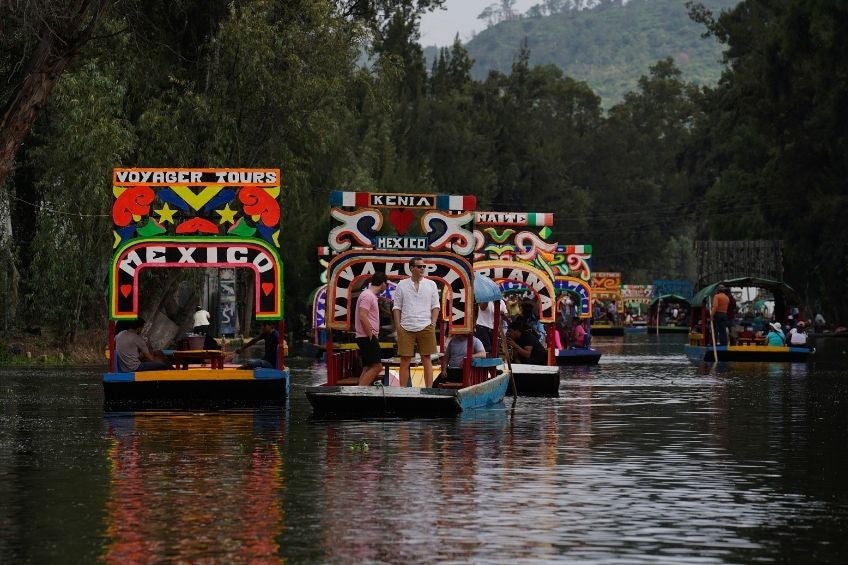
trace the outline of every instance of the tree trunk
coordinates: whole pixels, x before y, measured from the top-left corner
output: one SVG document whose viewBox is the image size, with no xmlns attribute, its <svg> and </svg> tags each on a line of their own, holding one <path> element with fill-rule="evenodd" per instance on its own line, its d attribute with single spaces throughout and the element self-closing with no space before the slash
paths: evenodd
<svg viewBox="0 0 848 565">
<path fill-rule="evenodd" d="M 0 277 L 0 333 L 9 332 L 14 324 L 17 315 L 18 285 L 19 276 L 14 257 L 13 248 L 11 214 L 11 203 L 8 199 L 8 193 L 0 192 L 0 269 L 3 273 Z"/>
<path fill-rule="evenodd" d="M 10 99 L 4 106 L 0 130 L 0 190 L 4 190 L 5 181 L 14 167 L 17 151 L 46 103 L 51 92 L 68 63 L 81 46 L 89 40 L 94 29 L 113 0 L 73 0 L 60 17 L 43 22 L 38 28 L 38 42 L 28 61 L 26 73 Z"/>
</svg>

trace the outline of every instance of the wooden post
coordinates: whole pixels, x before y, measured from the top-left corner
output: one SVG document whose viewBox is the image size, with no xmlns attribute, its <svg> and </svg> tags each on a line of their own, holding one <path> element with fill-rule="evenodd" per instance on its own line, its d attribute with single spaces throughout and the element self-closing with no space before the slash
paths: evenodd
<svg viewBox="0 0 848 565">
<path fill-rule="evenodd" d="M 325 356 L 327 368 L 328 385 L 335 385 L 337 381 L 336 369 L 334 365 L 333 338 L 332 329 L 328 328 L 326 332 L 327 339 L 326 343 Z"/>
<path fill-rule="evenodd" d="M 659 333 L 660 320 L 661 312 L 661 297 L 658 297 L 657 301 L 656 318 L 656 334 L 658 337 Z"/>
<path fill-rule="evenodd" d="M 499 344 L 500 340 L 498 338 L 500 334 L 501 323 L 500 316 L 500 300 L 497 303 L 493 302 L 493 308 L 496 303 L 497 305 L 494 311 L 494 320 L 491 337 L 492 345 L 492 351 L 491 353 L 492 357 L 498 357 L 499 353 Z"/>
<path fill-rule="evenodd" d="M 277 354 L 277 368 L 281 370 L 285 367 L 285 345 L 287 342 L 285 338 L 285 325 L 283 320 L 279 320 L 277 326 L 278 335 L 282 341 L 278 343 Z"/>
<path fill-rule="evenodd" d="M 115 324 L 114 320 L 109 320 L 107 336 L 108 342 L 107 346 L 109 351 L 109 362 L 108 364 L 111 371 L 117 372 L 117 364 L 115 350 Z"/>
</svg>

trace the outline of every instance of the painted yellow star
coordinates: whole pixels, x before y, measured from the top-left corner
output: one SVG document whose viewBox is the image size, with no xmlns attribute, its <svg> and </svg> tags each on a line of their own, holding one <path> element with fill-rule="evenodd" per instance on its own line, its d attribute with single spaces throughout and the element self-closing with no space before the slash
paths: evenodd
<svg viewBox="0 0 848 565">
<path fill-rule="evenodd" d="M 159 216 L 159 221 L 162 225 L 168 222 L 174 223 L 174 219 L 173 216 L 178 210 L 170 209 L 168 204 L 166 202 L 162 209 L 153 209 Z"/>
<path fill-rule="evenodd" d="M 221 216 L 221 220 L 219 222 L 219 226 L 227 222 L 233 224 L 235 221 L 235 215 L 239 212 L 236 210 L 232 210 L 229 206 L 228 202 L 223 209 L 218 209 L 214 211 Z"/>
</svg>

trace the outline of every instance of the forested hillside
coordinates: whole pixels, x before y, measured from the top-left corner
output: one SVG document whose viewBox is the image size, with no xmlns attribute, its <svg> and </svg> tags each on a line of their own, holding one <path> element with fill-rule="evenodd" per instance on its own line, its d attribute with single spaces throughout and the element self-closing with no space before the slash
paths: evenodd
<svg viewBox="0 0 848 565">
<path fill-rule="evenodd" d="M 693 276 L 692 242 L 697 239 L 784 239 L 786 280 L 804 295 L 808 312 L 821 310 L 827 319 L 848 319 L 848 234 L 842 222 L 848 213 L 845 115 L 848 104 L 846 6 L 802 0 L 746 0 L 729 15 L 694 9 L 697 24 L 727 45 L 726 71 L 717 85 L 706 90 L 686 80 L 674 58 L 658 60 L 638 71 L 641 77 L 621 101 L 604 110 L 595 90 L 553 65 L 534 66 L 532 49 L 519 51 L 505 71 L 474 79 L 471 54 L 459 43 L 440 52 L 433 67 L 427 67 L 418 40 L 418 18 L 440 0 L 242 0 L 188 0 L 154 4 L 144 0 L 102 1 L 107 8 L 90 39 L 53 45 L 70 47 L 68 64 L 51 74 L 32 74 L 45 59 L 35 47 L 68 29 L 67 3 L 56 0 L 0 4 L 0 79 L 4 112 L 0 132 L 0 152 L 12 148 L 11 168 L 0 158 L 0 221 L 0 333 L 7 335 L 23 328 L 49 328 L 63 347 L 72 348 L 77 330 L 105 328 L 106 271 L 112 250 L 110 173 L 113 167 L 265 167 L 282 169 L 282 236 L 288 328 L 296 330 L 309 307 L 306 296 L 320 283 L 315 247 L 327 244 L 328 194 L 333 189 L 477 195 L 480 209 L 555 213 L 554 239 L 566 244 L 592 244 L 594 270 L 622 271 L 627 283 Z M 142 316 L 162 314 L 176 321 L 197 281 L 151 276 L 142 280 Z M 21 87 L 57 76 L 55 87 L 32 92 Z M 364 45 L 371 46 L 373 65 L 364 69 L 356 65 Z M 21 105 L 46 92 L 44 105 Z M 51 9 L 37 17 L 29 10 L 48 3 Z"/>
<path fill-rule="evenodd" d="M 631 0 L 622 6 L 615 2 L 601 4 L 593 9 L 565 11 L 548 15 L 527 16 L 502 21 L 478 34 L 464 46 L 475 62 L 472 72 L 474 79 L 483 80 L 491 69 L 507 73 L 525 41 L 530 53 L 530 65 L 552 64 L 562 69 L 565 75 L 585 82 L 600 96 L 605 107 L 621 101 L 625 93 L 636 88 L 639 77 L 656 61 L 670 57 L 681 71 L 683 79 L 699 85 L 715 85 L 722 71 L 720 43 L 713 38 L 703 38 L 704 28 L 689 18 L 685 0 Z M 707 0 L 702 4 L 715 11 L 734 6 L 739 0 Z"/>
</svg>

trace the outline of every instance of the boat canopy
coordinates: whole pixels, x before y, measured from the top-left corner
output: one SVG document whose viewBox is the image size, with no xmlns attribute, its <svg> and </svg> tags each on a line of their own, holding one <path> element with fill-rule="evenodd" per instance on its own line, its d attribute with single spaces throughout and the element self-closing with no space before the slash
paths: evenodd
<svg viewBox="0 0 848 565">
<path fill-rule="evenodd" d="M 502 294 L 499 285 L 489 278 L 475 272 L 473 284 L 475 302 L 477 304 L 497 301 L 502 298 Z"/>
<path fill-rule="evenodd" d="M 765 289 L 775 294 L 780 294 L 790 303 L 800 304 L 801 300 L 797 292 L 784 282 L 754 277 L 744 277 L 716 282 L 699 290 L 692 299 L 691 304 L 696 305 L 701 304 L 709 300 L 719 285 L 723 285 L 729 288 L 736 287 L 740 288 L 749 287 L 755 287 Z"/>
<path fill-rule="evenodd" d="M 666 294 L 653 299 L 648 306 L 652 308 L 657 304 L 658 301 L 667 302 L 681 302 L 686 304 L 690 304 L 689 298 L 688 299 L 676 294 Z"/>
</svg>

